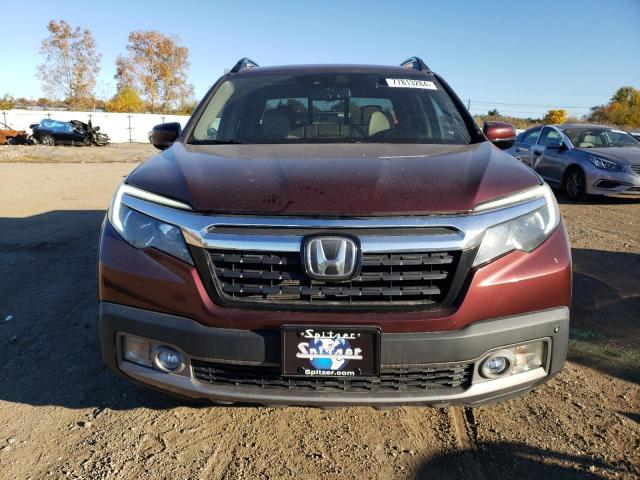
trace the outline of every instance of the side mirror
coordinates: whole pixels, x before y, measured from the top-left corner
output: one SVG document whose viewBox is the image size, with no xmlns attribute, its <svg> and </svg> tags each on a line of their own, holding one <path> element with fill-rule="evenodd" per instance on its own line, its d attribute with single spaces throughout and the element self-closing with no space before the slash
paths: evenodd
<svg viewBox="0 0 640 480">
<path fill-rule="evenodd" d="M 515 128 L 509 123 L 493 121 L 486 121 L 483 126 L 483 132 L 488 140 L 500 149 L 504 150 L 510 148 L 515 144 L 516 132 Z"/>
<path fill-rule="evenodd" d="M 158 150 L 164 150 L 172 145 L 181 133 L 181 125 L 177 122 L 171 122 L 158 125 L 155 126 L 149 134 L 149 140 Z"/>
</svg>

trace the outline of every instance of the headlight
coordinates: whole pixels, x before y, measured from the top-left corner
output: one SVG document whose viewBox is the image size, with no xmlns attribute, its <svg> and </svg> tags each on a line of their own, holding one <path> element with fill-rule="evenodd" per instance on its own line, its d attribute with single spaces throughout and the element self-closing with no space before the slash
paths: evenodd
<svg viewBox="0 0 640 480">
<path fill-rule="evenodd" d="M 617 164 L 613 162 L 609 161 L 593 155 L 588 155 L 588 159 L 592 164 L 598 168 L 605 170 L 618 171 L 622 168 Z"/>
<path fill-rule="evenodd" d="M 139 212 L 122 203 L 122 196 L 129 187 L 123 183 L 118 190 L 115 195 L 108 214 L 109 221 L 122 237 L 133 246 L 139 249 L 151 247 L 156 248 L 185 262 L 194 265 L 180 228 L 174 225 L 168 224 Z"/>
<path fill-rule="evenodd" d="M 517 202 L 529 198 L 544 197 L 545 205 L 524 215 L 494 226 L 487 229 L 484 235 L 474 261 L 473 266 L 482 264 L 513 250 L 518 250 L 529 252 L 536 248 L 547 239 L 559 223 L 560 217 L 556 200 L 550 188 L 546 184 L 529 191 L 512 196 Z M 509 199 L 498 200 L 504 205 Z M 486 208 L 481 206 L 480 211 Z"/>
</svg>

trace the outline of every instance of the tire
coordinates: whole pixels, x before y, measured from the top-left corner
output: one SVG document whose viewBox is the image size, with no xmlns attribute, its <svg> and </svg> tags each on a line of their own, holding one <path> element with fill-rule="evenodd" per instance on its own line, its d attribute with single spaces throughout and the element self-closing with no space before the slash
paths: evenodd
<svg viewBox="0 0 640 480">
<path fill-rule="evenodd" d="M 50 135 L 45 135 L 40 139 L 40 143 L 46 146 L 55 146 L 55 142 L 54 138 Z"/>
<path fill-rule="evenodd" d="M 565 174 L 562 185 L 562 190 L 566 197 L 572 201 L 576 202 L 584 200 L 586 197 L 586 182 L 585 175 L 582 169 L 574 166 L 568 169 Z"/>
<path fill-rule="evenodd" d="M 9 145 L 16 145 L 16 141 L 14 137 L 13 137 L 6 139 L 6 144 Z"/>
</svg>

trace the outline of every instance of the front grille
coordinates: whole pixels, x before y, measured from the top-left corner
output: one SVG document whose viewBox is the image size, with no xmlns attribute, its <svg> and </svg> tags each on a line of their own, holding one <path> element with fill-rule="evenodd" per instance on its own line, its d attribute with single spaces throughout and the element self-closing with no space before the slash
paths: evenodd
<svg viewBox="0 0 640 480">
<path fill-rule="evenodd" d="M 640 164 L 635 164 L 631 165 L 632 170 L 637 174 L 640 175 Z"/>
<path fill-rule="evenodd" d="M 267 366 L 248 366 L 207 362 L 193 359 L 191 362 L 194 379 L 202 382 L 223 387 L 249 387 L 267 389 L 319 392 L 405 392 L 443 389 L 466 388 L 470 383 L 473 364 L 462 363 L 443 365 L 415 365 L 403 367 L 381 367 L 380 376 L 375 378 L 351 379 L 339 378 L 281 378 L 279 367 Z"/>
<path fill-rule="evenodd" d="M 231 304 L 272 304 L 286 306 L 323 306 L 410 305 L 438 307 L 447 296 L 460 260 L 460 252 L 428 252 L 373 254 L 363 254 L 361 272 L 350 281 L 342 282 L 316 281 L 307 276 L 299 253 L 269 252 L 241 252 L 225 250 L 207 250 L 209 267 L 218 295 Z"/>
</svg>

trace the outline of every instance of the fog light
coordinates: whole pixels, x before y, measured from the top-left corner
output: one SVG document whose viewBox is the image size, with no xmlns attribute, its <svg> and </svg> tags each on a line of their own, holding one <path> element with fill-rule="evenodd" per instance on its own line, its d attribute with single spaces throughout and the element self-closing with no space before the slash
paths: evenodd
<svg viewBox="0 0 640 480">
<path fill-rule="evenodd" d="M 181 354 L 175 350 L 169 347 L 159 347 L 154 353 L 154 360 L 156 365 L 162 370 L 174 372 L 182 368 L 183 364 L 183 360 Z"/>
<path fill-rule="evenodd" d="M 545 341 L 537 341 L 502 349 L 491 353 L 481 362 L 479 370 L 482 377 L 489 379 L 494 379 L 507 374 L 512 375 L 543 367 L 545 358 Z"/>
<path fill-rule="evenodd" d="M 482 362 L 480 372 L 486 378 L 496 378 L 506 373 L 513 364 L 513 355 L 507 351 L 500 351 L 502 352 L 497 352 L 489 356 Z"/>
<path fill-rule="evenodd" d="M 150 342 L 143 338 L 126 335 L 124 338 L 124 358 L 130 362 L 149 367 L 152 367 L 151 358 L 151 353 Z"/>
</svg>

